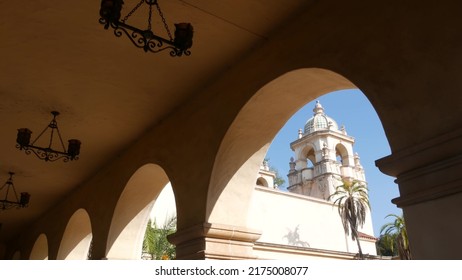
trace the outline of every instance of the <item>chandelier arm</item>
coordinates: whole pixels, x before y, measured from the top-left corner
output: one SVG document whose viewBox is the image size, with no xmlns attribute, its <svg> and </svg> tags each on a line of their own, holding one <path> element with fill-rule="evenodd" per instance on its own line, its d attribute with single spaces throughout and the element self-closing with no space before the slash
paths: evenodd
<svg viewBox="0 0 462 280">
<path fill-rule="evenodd" d="M 29 155 L 31 150 L 35 155 L 41 159 L 44 159 L 45 161 L 49 161 L 53 162 L 61 158 L 69 156 L 67 154 L 62 152 L 47 148 L 37 147 L 38 146 L 29 145 L 28 150 L 27 148 L 26 152 L 29 151 Z"/>
<path fill-rule="evenodd" d="M 145 52 L 149 51 L 155 53 L 156 53 L 169 48 L 172 49 L 171 56 L 175 56 L 182 52 L 176 48 L 173 43 L 160 37 L 155 35 L 151 32 L 148 34 L 149 38 L 143 35 L 148 31 L 143 31 L 139 29 L 124 24 L 120 24 L 114 31 L 114 32 L 117 37 L 121 37 L 124 32 L 130 40 L 136 47 L 144 49 Z M 163 43 L 166 43 L 168 46 L 163 47 Z M 131 35 L 127 29 L 131 31 Z"/>
<path fill-rule="evenodd" d="M 0 210 L 6 210 L 10 209 L 14 207 L 18 208 L 20 207 L 20 203 L 18 202 L 11 201 L 7 200 L 0 200 L 0 202 L 2 205 L 2 207 L 0 207 Z"/>
<path fill-rule="evenodd" d="M 116 24 L 118 28 L 121 27 L 122 27 L 125 29 L 127 29 L 140 34 L 140 35 L 144 37 L 143 34 L 147 32 L 140 29 L 124 23 L 123 22 L 119 22 Z M 158 36 L 153 33 L 151 33 L 150 36 L 154 37 L 152 38 L 163 43 L 165 43 L 174 47 L 173 39 L 172 41 L 171 41 Z M 127 35 L 129 35 L 127 31 Z M 118 37 L 120 37 L 119 35 Z"/>
<path fill-rule="evenodd" d="M 181 50 L 175 47 L 172 47 L 172 51 L 170 51 L 170 56 L 174 57 L 177 56 L 179 57 L 183 55 L 184 53 L 187 57 L 188 56 L 191 54 L 191 51 L 187 50 Z"/>
<path fill-rule="evenodd" d="M 63 159 L 64 162 L 68 162 L 69 161 L 69 157 L 66 155 L 59 155 L 61 156 L 56 156 L 52 158 L 49 159 L 50 162 L 54 162 L 58 160 Z"/>
<path fill-rule="evenodd" d="M 1 205 L 2 205 L 0 209 L 1 210 L 7 210 L 11 208 L 13 208 L 14 205 L 9 201 L 7 200 L 0 200 Z"/>
<path fill-rule="evenodd" d="M 155 49 L 150 47 L 148 49 L 150 52 L 157 53 L 167 49 L 172 49 L 171 53 L 172 52 L 174 52 L 177 50 L 172 46 L 166 46 L 162 48 L 159 48 Z M 154 42 L 149 42 L 152 43 Z"/>
<path fill-rule="evenodd" d="M 116 37 L 120 37 L 125 33 L 126 35 L 134 45 L 138 48 L 145 48 L 146 44 L 147 44 L 144 36 L 142 34 L 140 29 L 140 31 L 136 31 L 129 29 L 132 33 L 130 34 L 128 30 L 122 25 L 124 24 L 120 24 L 114 29 L 114 33 Z"/>
</svg>

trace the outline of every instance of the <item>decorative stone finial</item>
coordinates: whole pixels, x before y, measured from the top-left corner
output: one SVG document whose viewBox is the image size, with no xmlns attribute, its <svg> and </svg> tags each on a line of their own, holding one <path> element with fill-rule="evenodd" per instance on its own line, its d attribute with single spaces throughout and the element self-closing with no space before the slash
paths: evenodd
<svg viewBox="0 0 462 280">
<path fill-rule="evenodd" d="M 294 171 L 295 169 L 296 162 L 295 164 L 294 159 L 292 156 L 290 159 L 289 167 L 290 165 L 290 171 Z"/>
<path fill-rule="evenodd" d="M 324 112 L 324 110 L 322 106 L 319 101 L 316 101 L 316 104 L 313 110 L 314 113 L 317 114 L 323 114 Z"/>
<path fill-rule="evenodd" d="M 360 158 L 357 152 L 356 154 L 355 152 L 354 157 L 355 166 L 361 166 L 360 159 Z"/>
</svg>

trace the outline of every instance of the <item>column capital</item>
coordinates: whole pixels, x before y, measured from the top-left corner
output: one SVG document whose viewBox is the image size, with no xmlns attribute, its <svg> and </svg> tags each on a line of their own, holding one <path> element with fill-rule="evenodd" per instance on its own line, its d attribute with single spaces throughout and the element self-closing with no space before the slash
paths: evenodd
<svg viewBox="0 0 462 280">
<path fill-rule="evenodd" d="M 416 204 L 441 197 L 451 195 L 462 191 L 462 173 L 459 172 L 462 167 L 462 129 L 458 129 L 405 149 L 392 153 L 392 155 L 385 157 L 376 161 L 376 166 L 384 173 L 397 178 L 395 182 L 399 184 L 400 196 L 392 201 L 400 207 Z"/>
<path fill-rule="evenodd" d="M 254 259 L 257 257 L 253 255 L 253 249 L 254 243 L 261 237 L 261 232 L 256 230 L 243 227 L 211 223 L 203 223 L 184 229 L 180 230 L 173 234 L 168 236 L 168 240 L 172 243 L 176 245 L 177 251 L 177 259 Z"/>
</svg>

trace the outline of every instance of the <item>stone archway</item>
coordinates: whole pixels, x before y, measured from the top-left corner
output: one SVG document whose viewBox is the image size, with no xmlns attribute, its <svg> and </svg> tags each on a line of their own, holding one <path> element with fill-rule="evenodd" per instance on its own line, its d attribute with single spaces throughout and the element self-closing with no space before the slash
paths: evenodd
<svg viewBox="0 0 462 280">
<path fill-rule="evenodd" d="M 45 234 L 40 234 L 36 240 L 30 254 L 29 259 L 32 260 L 47 260 L 48 258 L 48 242 L 47 238 Z"/>
<path fill-rule="evenodd" d="M 303 105 L 326 93 L 344 89 L 351 89 L 356 88 L 353 83 L 342 76 L 328 70 L 316 68 L 295 70 L 287 73 L 270 82 L 258 91 L 246 104 L 240 111 L 224 137 L 216 157 L 208 193 L 206 222 L 203 226 L 207 232 L 213 233 L 217 244 L 220 243 L 220 239 L 233 239 L 235 247 L 228 244 L 221 248 L 210 246 L 210 250 L 205 249 L 205 258 L 222 258 L 223 254 L 231 258 L 252 258 L 252 245 L 260 236 L 258 231 L 253 229 L 248 219 L 253 190 L 259 168 L 275 135 L 288 119 Z"/>
<path fill-rule="evenodd" d="M 20 260 L 21 259 L 21 255 L 20 251 L 16 251 L 13 255 L 12 259 L 15 260 Z"/>
<path fill-rule="evenodd" d="M 248 204 L 253 190 L 242 186 L 253 186 L 260 165 L 266 153 L 271 141 L 279 130 L 290 117 L 303 105 L 326 93 L 339 90 L 357 88 L 352 83 L 342 76 L 328 70 L 316 68 L 310 68 L 291 71 L 277 78 L 266 85 L 257 92 L 242 109 L 227 132 L 217 154 L 208 194 L 207 215 L 207 220 L 212 223 L 221 223 L 225 217 L 229 224 L 248 228 L 247 219 Z M 241 209 L 232 216 L 226 213 L 237 207 Z"/>
<path fill-rule="evenodd" d="M 82 260 L 87 259 L 88 254 L 92 238 L 92 230 L 90 218 L 86 210 L 82 209 L 78 209 L 72 216 L 69 220 L 62 238 L 57 257 L 58 260 Z"/>
<path fill-rule="evenodd" d="M 107 251 L 106 255 L 107 259 L 140 259 L 142 252 L 142 243 L 146 227 L 152 207 L 157 197 L 164 187 L 169 181 L 168 177 L 164 170 L 158 165 L 154 164 L 146 164 L 139 168 L 131 177 L 127 183 L 117 203 L 111 223 L 107 244 Z"/>
</svg>

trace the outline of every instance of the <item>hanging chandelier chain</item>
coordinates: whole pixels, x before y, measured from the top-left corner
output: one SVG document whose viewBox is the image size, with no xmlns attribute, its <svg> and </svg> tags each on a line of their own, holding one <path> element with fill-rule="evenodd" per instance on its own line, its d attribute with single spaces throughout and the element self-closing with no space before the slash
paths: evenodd
<svg viewBox="0 0 462 280">
<path fill-rule="evenodd" d="M 131 11 L 127 14 L 121 22 L 125 23 L 126 20 L 141 6 L 145 0 L 141 0 Z"/>
<path fill-rule="evenodd" d="M 168 35 L 168 36 L 171 42 L 172 40 L 173 42 L 173 38 L 166 22 L 166 20 L 161 10 L 159 5 L 156 0 L 156 3 L 155 4 L 159 14 L 161 18 Z"/>
<path fill-rule="evenodd" d="M 63 150 L 65 154 L 66 153 L 67 153 L 64 143 L 62 139 L 62 137 L 60 133 L 59 129 L 56 128 L 56 129 L 58 136 L 59 139 Z"/>
<path fill-rule="evenodd" d="M 50 122 L 49 126 L 51 129 L 51 136 L 49 142 L 49 147 L 51 150 L 53 140 L 54 132 L 55 129 L 57 129 L 57 124 L 55 119 L 54 119 Z"/>
<path fill-rule="evenodd" d="M 149 9 L 148 24 L 148 30 L 152 31 L 152 24 L 151 26 L 152 18 L 152 5 L 149 5 Z"/>
</svg>

